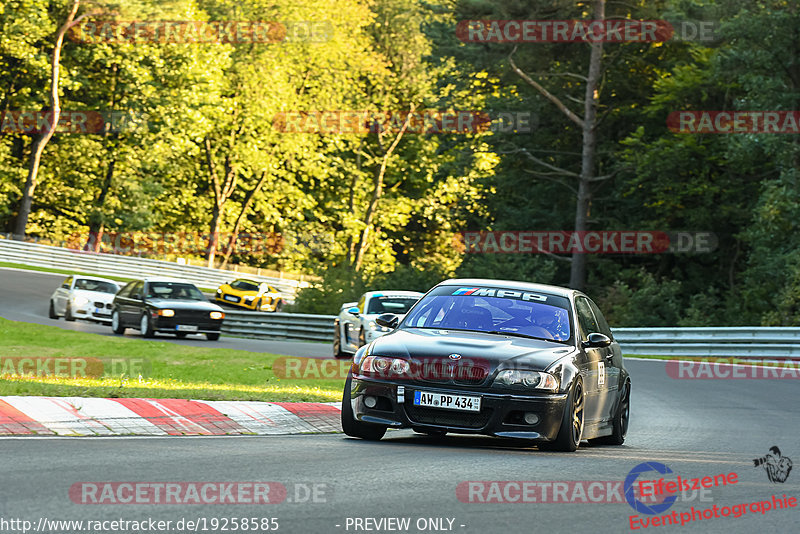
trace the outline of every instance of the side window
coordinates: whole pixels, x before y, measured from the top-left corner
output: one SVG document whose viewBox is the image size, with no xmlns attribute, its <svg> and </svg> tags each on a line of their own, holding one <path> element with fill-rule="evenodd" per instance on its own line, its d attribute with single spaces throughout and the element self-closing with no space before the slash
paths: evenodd
<svg viewBox="0 0 800 534">
<path fill-rule="evenodd" d="M 365 309 L 366 296 L 362 296 L 358 303 L 359 313 L 362 314 L 364 313 Z"/>
<path fill-rule="evenodd" d="M 609 326 L 603 315 L 600 310 L 597 306 L 593 301 L 590 300 L 588 301 L 596 319 L 601 333 L 602 333 L 612 339 L 613 339 L 613 335 Z"/>
<path fill-rule="evenodd" d="M 600 332 L 600 329 L 590 307 L 588 300 L 582 297 L 578 297 L 576 300 L 576 309 L 580 325 L 584 338 L 590 334 Z"/>
<path fill-rule="evenodd" d="M 67 277 L 69 278 L 65 279 L 61 286 L 62 288 L 66 289 L 70 289 L 73 277 Z"/>
<path fill-rule="evenodd" d="M 130 282 L 119 291 L 118 296 L 126 298 L 130 296 L 131 291 L 136 282 Z"/>
<path fill-rule="evenodd" d="M 130 296 L 135 296 L 142 297 L 143 295 L 143 290 L 144 282 L 140 281 L 135 283 L 130 292 Z"/>
</svg>

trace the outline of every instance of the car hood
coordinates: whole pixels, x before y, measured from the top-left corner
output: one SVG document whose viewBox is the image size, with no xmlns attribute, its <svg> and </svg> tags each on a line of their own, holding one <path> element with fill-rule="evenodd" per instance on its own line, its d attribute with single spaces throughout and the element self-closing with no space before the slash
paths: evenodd
<svg viewBox="0 0 800 534">
<path fill-rule="evenodd" d="M 548 341 L 466 331 L 422 329 L 413 328 L 396 330 L 374 341 L 368 353 L 375 355 L 413 359 L 441 358 L 446 359 L 452 354 L 460 354 L 462 359 L 485 363 L 492 371 L 500 365 L 524 369 L 545 370 L 555 362 L 576 350 L 573 346 Z"/>
<path fill-rule="evenodd" d="M 201 310 L 216 311 L 222 311 L 221 307 L 208 301 L 173 299 L 147 299 L 147 304 L 160 308 Z"/>
</svg>

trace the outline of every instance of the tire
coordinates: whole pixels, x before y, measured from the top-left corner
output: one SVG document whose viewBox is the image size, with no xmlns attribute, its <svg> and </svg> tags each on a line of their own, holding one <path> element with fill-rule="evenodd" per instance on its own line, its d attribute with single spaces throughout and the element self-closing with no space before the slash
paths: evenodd
<svg viewBox="0 0 800 534">
<path fill-rule="evenodd" d="M 282 300 L 278 300 L 275 304 L 274 308 L 274 312 L 278 313 L 282 311 L 284 304 Z"/>
<path fill-rule="evenodd" d="M 54 319 L 58 321 L 59 317 L 56 313 L 54 307 L 54 303 L 51 298 L 49 306 L 49 311 L 48 315 L 50 319 Z"/>
<path fill-rule="evenodd" d="M 345 384 L 342 401 L 341 418 L 342 429 L 346 435 L 372 441 L 378 441 L 385 435 L 387 428 L 386 426 L 367 423 L 362 422 L 355 419 L 352 409 L 351 400 L 351 377 L 348 377 Z"/>
<path fill-rule="evenodd" d="M 337 321 L 335 324 L 335 336 L 333 342 L 333 354 L 336 359 L 345 359 L 351 356 L 347 353 L 343 352 L 341 348 L 341 339 L 340 326 Z"/>
<path fill-rule="evenodd" d="M 622 445 L 626 437 L 629 424 L 630 414 L 630 382 L 626 382 L 620 394 L 620 400 L 613 421 L 613 434 L 589 440 L 591 445 Z"/>
<path fill-rule="evenodd" d="M 146 338 L 151 338 L 155 335 L 153 327 L 148 315 L 146 311 L 140 318 L 140 327 L 141 335 Z"/>
<path fill-rule="evenodd" d="M 112 313 L 112 323 L 111 321 L 112 331 L 116 334 L 121 335 L 125 333 L 126 328 L 123 326 L 119 316 L 119 312 L 115 310 Z"/>
<path fill-rule="evenodd" d="M 208 341 L 217 341 L 220 337 L 220 333 L 218 332 L 214 332 L 216 333 L 207 333 L 205 334 Z"/>
<path fill-rule="evenodd" d="M 576 451 L 580 443 L 585 421 L 585 402 L 583 386 L 581 378 L 576 378 L 567 401 L 558 435 L 554 441 L 542 443 L 539 448 L 543 450 L 547 450 L 567 452 L 572 452 Z"/>
<path fill-rule="evenodd" d="M 69 301 L 68 300 L 65 311 L 65 315 L 64 317 L 66 321 L 72 322 L 76 320 L 71 311 L 71 305 Z"/>
</svg>

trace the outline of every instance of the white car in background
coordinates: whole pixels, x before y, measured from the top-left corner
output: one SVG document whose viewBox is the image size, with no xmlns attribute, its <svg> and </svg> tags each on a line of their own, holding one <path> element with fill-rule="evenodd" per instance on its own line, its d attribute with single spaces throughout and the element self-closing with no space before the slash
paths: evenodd
<svg viewBox="0 0 800 534">
<path fill-rule="evenodd" d="M 409 291 L 372 291 L 364 293 L 358 302 L 351 302 L 343 304 L 335 321 L 335 334 L 333 346 L 333 353 L 336 358 L 345 358 L 350 357 L 362 346 L 391 331 L 392 329 L 375 324 L 375 317 L 385 313 L 392 313 L 398 315 L 401 320 L 411 307 L 422 297 L 424 293 Z"/>
<path fill-rule="evenodd" d="M 109 279 L 79 275 L 73 275 L 66 278 L 50 298 L 49 315 L 50 319 L 57 319 L 62 316 L 68 321 L 83 319 L 110 324 L 113 298 L 120 288 L 118 283 Z"/>
</svg>

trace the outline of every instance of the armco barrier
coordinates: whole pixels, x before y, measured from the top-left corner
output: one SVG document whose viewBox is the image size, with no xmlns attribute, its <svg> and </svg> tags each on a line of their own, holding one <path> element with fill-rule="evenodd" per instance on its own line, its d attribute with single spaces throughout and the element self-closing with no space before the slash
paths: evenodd
<svg viewBox="0 0 800 534">
<path fill-rule="evenodd" d="M 614 334 L 626 355 L 693 356 L 735 357 L 754 358 L 800 358 L 800 328 L 796 327 L 685 327 L 681 328 L 614 328 Z"/>
<path fill-rule="evenodd" d="M 335 316 L 303 314 L 275 313 L 268 313 L 226 310 L 222 328 L 223 334 L 252 338 L 283 339 L 328 342 L 333 341 Z"/>
<path fill-rule="evenodd" d="M 100 276 L 114 276 L 128 278 L 136 278 L 161 276 L 182 279 L 206 288 L 213 288 L 241 276 L 235 272 L 196 266 L 190 266 L 159 260 L 109 254 L 88 252 L 5 239 L 0 239 L 0 261 L 94 274 Z M 283 293 L 287 302 L 292 302 L 299 287 L 306 287 L 308 283 L 272 277 L 257 276 L 248 274 L 247 278 L 269 283 Z"/>
<path fill-rule="evenodd" d="M 755 358 L 800 358 L 800 328 L 790 327 L 711 327 L 707 328 L 620 328 L 614 329 L 615 338 L 620 342 L 624 354 L 629 356 L 648 355 L 701 357 L 705 356 Z M 333 322 L 336 316 L 326 315 L 244 312 L 226 310 L 226 317 L 223 326 L 223 333 L 244 337 L 290 339 L 310 341 L 331 342 L 334 334 Z"/>
</svg>

